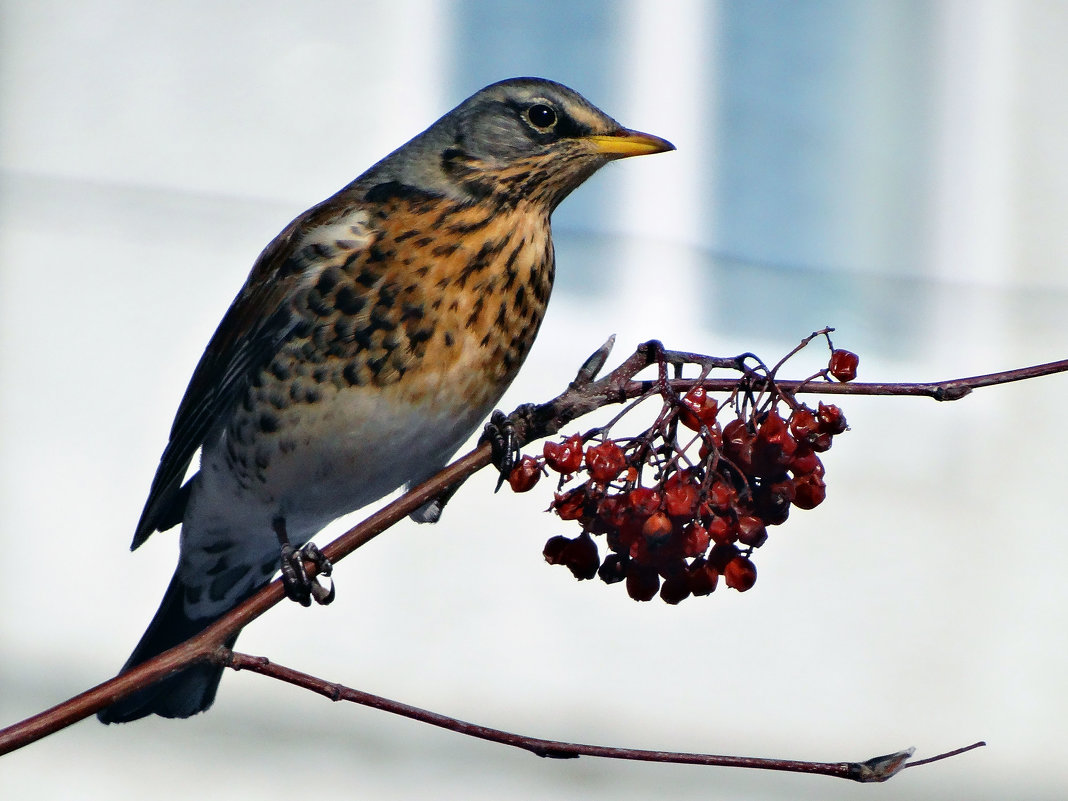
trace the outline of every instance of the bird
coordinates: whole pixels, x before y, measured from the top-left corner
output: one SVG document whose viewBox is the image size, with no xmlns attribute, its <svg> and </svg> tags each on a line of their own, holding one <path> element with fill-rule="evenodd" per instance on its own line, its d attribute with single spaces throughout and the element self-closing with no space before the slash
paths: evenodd
<svg viewBox="0 0 1068 801">
<path fill-rule="evenodd" d="M 489 85 L 477 92 L 332 196 L 296 217 L 265 249 L 206 347 L 179 406 L 131 544 L 134 551 L 152 534 L 181 524 L 178 566 L 157 612 L 120 674 L 193 636 L 272 580 L 281 567 L 289 595 L 302 603 L 329 601 L 301 573 L 302 558 L 319 558 L 310 540 L 327 524 L 406 485 L 413 486 L 438 471 L 494 408 L 526 358 L 541 324 L 554 281 L 555 261 L 549 217 L 564 198 L 610 160 L 674 150 L 665 139 L 625 128 L 572 89 L 544 78 L 514 78 Z M 101 723 L 126 722 L 145 717 L 187 718 L 212 706 L 223 668 L 196 664 L 101 709 Z M 443 504 L 434 500 L 411 515 L 419 522 L 435 522 Z M 199 470 L 185 480 L 199 450 Z"/>
</svg>

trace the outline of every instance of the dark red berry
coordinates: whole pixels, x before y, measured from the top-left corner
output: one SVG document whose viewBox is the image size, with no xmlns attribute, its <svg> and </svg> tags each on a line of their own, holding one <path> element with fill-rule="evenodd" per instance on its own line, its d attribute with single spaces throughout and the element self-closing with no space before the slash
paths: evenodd
<svg viewBox="0 0 1068 801">
<path fill-rule="evenodd" d="M 586 452 L 586 464 L 592 478 L 599 482 L 608 483 L 616 479 L 626 467 L 626 459 L 623 451 L 614 441 L 607 441 L 598 445 L 589 447 Z"/>
<path fill-rule="evenodd" d="M 752 474 L 753 446 L 755 437 L 744 420 L 737 418 L 728 423 L 723 429 L 723 455 L 745 474 Z"/>
<path fill-rule="evenodd" d="M 657 570 L 662 579 L 667 579 L 686 573 L 687 564 L 684 558 L 676 556 L 658 560 L 653 565 Z"/>
<path fill-rule="evenodd" d="M 559 564 L 568 567 L 576 578 L 580 580 L 591 579 L 596 575 L 600 562 L 596 544 L 588 534 L 584 533 L 574 539 L 559 536 L 551 537 L 543 549 L 543 556 L 548 563 L 554 565 Z"/>
<path fill-rule="evenodd" d="M 786 474 L 766 482 L 754 492 L 754 512 L 762 520 L 765 525 L 782 525 L 788 518 L 795 491 L 794 483 Z M 740 531 L 739 540 L 748 545 L 755 544 L 746 540 Z"/>
<path fill-rule="evenodd" d="M 562 563 L 562 555 L 564 550 L 571 541 L 570 538 L 561 535 L 557 535 L 549 539 L 544 546 L 543 553 L 546 562 L 553 565 Z"/>
<path fill-rule="evenodd" d="M 802 407 L 793 411 L 790 418 L 790 430 L 794 437 L 800 442 L 808 442 L 819 433 L 819 422 L 815 414 L 809 409 Z"/>
<path fill-rule="evenodd" d="M 829 371 L 832 376 L 839 381 L 843 382 L 847 382 L 856 378 L 859 361 L 859 357 L 855 353 L 845 350 L 837 349 L 832 351 L 829 363 Z"/>
<path fill-rule="evenodd" d="M 723 574 L 725 582 L 728 586 L 740 592 L 748 591 L 756 582 L 756 567 L 747 557 L 739 555 L 730 560 L 725 567 Z"/>
<path fill-rule="evenodd" d="M 613 553 L 607 556 L 598 571 L 598 575 L 605 584 L 613 584 L 622 581 L 626 578 L 629 560 L 628 557 Z"/>
<path fill-rule="evenodd" d="M 669 516 L 678 518 L 691 519 L 696 514 L 699 498 L 699 487 L 688 474 L 676 473 L 664 484 L 663 497 L 665 510 Z"/>
<path fill-rule="evenodd" d="M 793 504 L 801 509 L 813 509 L 825 500 L 826 494 L 826 485 L 822 478 L 814 473 L 799 476 L 794 479 L 795 492 Z"/>
<path fill-rule="evenodd" d="M 641 487 L 636 487 L 629 492 L 627 498 L 628 504 L 633 515 L 641 519 L 647 518 L 659 509 L 661 504 L 661 497 L 659 493 L 651 488 Z"/>
<path fill-rule="evenodd" d="M 740 555 L 740 550 L 734 545 L 716 543 L 708 554 L 707 560 L 710 565 L 722 574 L 727 565 L 731 560 Z"/>
<path fill-rule="evenodd" d="M 713 592 L 717 585 L 720 573 L 703 559 L 697 559 L 691 565 L 688 572 L 688 585 L 691 593 L 695 596 L 704 596 Z"/>
<path fill-rule="evenodd" d="M 688 575 L 683 572 L 666 579 L 661 586 L 660 591 L 660 596 L 663 601 L 671 605 L 675 605 L 686 599 L 691 593 L 689 585 Z"/>
<path fill-rule="evenodd" d="M 508 479 L 509 484 L 514 492 L 527 492 L 536 485 L 541 476 L 540 465 L 535 458 L 528 456 L 523 456 L 510 472 Z"/>
<path fill-rule="evenodd" d="M 797 440 L 790 434 L 786 421 L 772 408 L 758 428 L 753 442 L 752 453 L 753 468 L 756 475 L 765 476 L 780 472 L 789 462 L 797 448 Z"/>
<path fill-rule="evenodd" d="M 820 453 L 827 452 L 833 443 L 832 434 L 826 432 L 821 432 L 809 440 L 809 447 L 815 452 Z"/>
<path fill-rule="evenodd" d="M 597 574 L 600 562 L 597 545 L 587 532 L 572 540 L 562 551 L 562 563 L 567 566 L 578 580 L 586 580 L 594 578 Z"/>
<path fill-rule="evenodd" d="M 710 545 L 710 535 L 706 528 L 695 522 L 692 522 L 683 529 L 683 537 L 681 545 L 682 553 L 683 557 L 695 557 L 704 553 Z"/>
<path fill-rule="evenodd" d="M 809 445 L 800 445 L 789 463 L 788 469 L 796 476 L 812 473 L 821 473 L 823 468 L 822 462 Z"/>
<path fill-rule="evenodd" d="M 838 406 L 825 404 L 820 401 L 816 415 L 819 422 L 819 429 L 821 433 L 828 433 L 832 435 L 836 435 L 844 432 L 848 427 L 846 420 L 841 410 Z"/>
<path fill-rule="evenodd" d="M 562 474 L 570 474 L 575 472 L 581 467 L 583 456 L 581 435 L 576 434 L 559 443 L 550 441 L 546 441 L 543 447 L 543 452 L 547 465 L 552 469 Z"/>
<path fill-rule="evenodd" d="M 757 516 L 751 515 L 743 515 L 738 518 L 737 528 L 738 530 L 738 541 L 746 546 L 755 547 L 760 547 L 767 539 L 767 531 L 763 520 Z"/>
<path fill-rule="evenodd" d="M 649 547 L 654 548 L 665 543 L 668 538 L 670 538 L 673 528 L 672 524 L 668 516 L 663 511 L 657 511 L 646 519 L 642 527 L 642 533 Z"/>
<path fill-rule="evenodd" d="M 738 540 L 738 530 L 733 520 L 725 516 L 717 516 L 712 519 L 707 527 L 708 532 L 711 540 L 717 544 L 730 544 Z"/>
<path fill-rule="evenodd" d="M 551 506 L 563 520 L 582 520 L 586 514 L 587 486 L 583 484 L 564 493 L 557 493 Z"/>
<path fill-rule="evenodd" d="M 598 520 L 603 526 L 609 529 L 620 529 L 626 522 L 627 518 L 630 513 L 626 503 L 626 497 L 622 495 L 605 495 L 599 502 L 597 509 Z"/>
<path fill-rule="evenodd" d="M 683 396 L 679 410 L 679 420 L 688 428 L 695 431 L 699 431 L 702 425 L 711 428 L 715 423 L 718 407 L 717 401 L 710 396 L 703 387 L 698 386 L 691 389 Z"/>
<path fill-rule="evenodd" d="M 649 601 L 655 596 L 660 586 L 660 578 L 655 569 L 649 566 L 630 560 L 627 570 L 626 585 L 628 596 L 637 601 Z"/>
<path fill-rule="evenodd" d="M 707 428 L 707 436 L 703 436 L 699 450 L 699 455 L 702 460 L 707 460 L 714 454 L 722 452 L 723 442 L 722 432 L 717 422 Z"/>
<path fill-rule="evenodd" d="M 786 421 L 782 418 L 777 409 L 770 409 L 757 429 L 757 436 L 761 438 L 770 439 L 780 437 L 787 432 L 788 428 Z"/>
<path fill-rule="evenodd" d="M 715 510 L 723 513 L 733 507 L 737 499 L 737 491 L 724 481 L 715 481 L 709 489 L 707 499 L 710 506 Z"/>
</svg>

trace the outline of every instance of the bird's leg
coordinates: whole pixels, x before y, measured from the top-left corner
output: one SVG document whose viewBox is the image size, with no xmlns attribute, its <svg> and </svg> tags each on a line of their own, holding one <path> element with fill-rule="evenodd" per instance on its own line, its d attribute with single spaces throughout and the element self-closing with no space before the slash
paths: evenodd
<svg viewBox="0 0 1068 801">
<path fill-rule="evenodd" d="M 515 466 L 520 456 L 520 445 L 555 432 L 559 430 L 557 398 L 541 405 L 523 403 L 507 416 L 499 410 L 494 411 L 478 443 L 490 443 L 492 450 L 492 464 L 497 468 L 499 475 L 495 491 L 499 490 Z M 567 392 L 580 392 L 591 385 L 604 365 L 614 345 L 615 339 L 614 333 L 606 342 L 585 361 Z M 658 343 L 653 343 L 658 349 L 649 352 L 650 363 L 663 356 L 663 347 Z"/>
<path fill-rule="evenodd" d="M 335 598 L 335 589 L 332 581 L 328 581 L 328 586 L 319 583 L 317 577 L 309 576 L 304 566 L 305 561 L 311 562 L 316 568 L 320 576 L 329 577 L 332 572 L 332 564 L 320 551 L 314 543 L 309 542 L 299 549 L 294 548 L 289 540 L 284 517 L 279 516 L 273 520 L 272 525 L 281 547 L 281 570 L 283 583 L 287 597 L 306 607 L 310 605 L 313 599 L 320 605 L 330 604 Z"/>
<path fill-rule="evenodd" d="M 439 520 L 445 506 L 451 498 L 459 489 L 463 482 L 461 481 L 445 490 L 432 500 L 410 514 L 410 517 L 418 523 L 435 523 Z"/>
<path fill-rule="evenodd" d="M 499 410 L 494 411 L 486 425 L 479 442 L 488 442 L 492 449 L 492 463 L 500 473 L 495 491 L 499 490 L 511 472 L 517 461 L 520 454 L 520 440 L 529 427 L 529 418 L 535 407 L 531 404 L 523 404 L 508 416 Z"/>
</svg>

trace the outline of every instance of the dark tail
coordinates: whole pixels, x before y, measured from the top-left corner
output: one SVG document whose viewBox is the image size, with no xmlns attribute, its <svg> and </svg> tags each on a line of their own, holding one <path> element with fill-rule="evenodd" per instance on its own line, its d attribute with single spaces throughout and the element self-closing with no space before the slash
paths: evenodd
<svg viewBox="0 0 1068 801">
<path fill-rule="evenodd" d="M 103 723 L 128 722 L 153 714 L 169 718 L 186 718 L 208 709 L 213 703 L 223 671 L 223 667 L 207 664 L 203 664 L 188 668 L 113 704 L 99 711 L 97 717 Z M 134 651 L 120 672 L 123 673 L 190 638 L 214 622 L 218 617 L 191 619 L 184 612 L 184 599 L 185 589 L 176 572 L 156 614 Z M 237 638 L 237 633 L 225 643 L 228 648 L 233 646 Z"/>
</svg>

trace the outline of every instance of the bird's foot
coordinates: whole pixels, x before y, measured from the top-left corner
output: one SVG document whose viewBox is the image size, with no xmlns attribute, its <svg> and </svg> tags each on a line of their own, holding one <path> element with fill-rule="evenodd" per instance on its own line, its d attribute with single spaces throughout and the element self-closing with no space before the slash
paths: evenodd
<svg viewBox="0 0 1068 801">
<path fill-rule="evenodd" d="M 499 476 L 495 491 L 499 490 L 513 469 L 520 455 L 520 443 L 525 432 L 529 429 L 530 417 L 536 407 L 532 404 L 523 404 L 508 416 L 499 410 L 494 411 L 486 425 L 479 443 L 489 442 L 492 450 L 492 463 L 499 472 Z"/>
<path fill-rule="evenodd" d="M 321 552 L 314 543 L 309 542 L 301 548 L 297 549 L 287 542 L 281 545 L 281 573 L 286 596 L 306 607 L 311 605 L 312 600 L 321 605 L 327 605 L 335 599 L 335 587 L 331 578 L 332 564 Z M 308 562 L 315 566 L 315 571 L 310 576 L 304 562 Z M 325 581 L 320 581 L 321 576 Z"/>
</svg>

